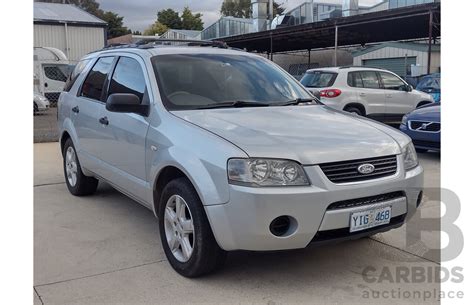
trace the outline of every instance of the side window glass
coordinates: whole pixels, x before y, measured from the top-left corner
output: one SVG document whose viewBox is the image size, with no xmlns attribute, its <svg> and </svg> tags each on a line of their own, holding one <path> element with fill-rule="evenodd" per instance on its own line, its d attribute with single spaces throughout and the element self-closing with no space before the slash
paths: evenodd
<svg viewBox="0 0 474 305">
<path fill-rule="evenodd" d="M 146 85 L 142 69 L 138 61 L 132 58 L 126 57 L 120 57 L 113 74 L 110 85 L 108 95 L 116 93 L 128 93 L 137 95 L 141 102 L 145 93 Z"/>
<path fill-rule="evenodd" d="M 362 88 L 364 87 L 363 84 L 361 76 L 362 75 L 358 72 L 350 72 L 348 75 L 348 85 L 352 87 Z"/>
<path fill-rule="evenodd" d="M 81 96 L 87 97 L 92 99 L 100 101 L 102 95 L 104 84 L 107 78 L 107 75 L 111 68 L 114 58 L 115 57 L 102 57 L 97 61 L 92 69 L 89 73 L 82 86 Z"/>
<path fill-rule="evenodd" d="M 400 79 L 396 76 L 392 74 L 384 72 L 380 72 L 380 73 L 382 80 L 385 89 L 391 90 L 395 90 L 399 91 L 404 90 L 405 86 L 405 83 Z"/>
<path fill-rule="evenodd" d="M 84 69 L 90 61 L 90 59 L 86 59 L 78 62 L 76 66 L 74 68 L 72 72 L 69 76 L 67 81 L 65 85 L 64 91 L 70 91 L 70 90 L 74 84 L 80 74 Z"/>
<path fill-rule="evenodd" d="M 360 73 L 362 80 L 364 89 L 365 88 L 375 89 L 379 89 L 381 88 L 377 74 L 375 71 L 361 71 Z"/>
</svg>

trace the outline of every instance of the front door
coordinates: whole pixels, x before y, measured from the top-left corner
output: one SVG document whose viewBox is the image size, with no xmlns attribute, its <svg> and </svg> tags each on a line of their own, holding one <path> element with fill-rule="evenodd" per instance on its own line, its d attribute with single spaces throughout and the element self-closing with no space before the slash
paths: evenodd
<svg viewBox="0 0 474 305">
<path fill-rule="evenodd" d="M 415 109 L 416 105 L 413 99 L 413 94 L 407 91 L 408 86 L 405 82 L 396 75 L 391 73 L 385 72 L 379 72 L 384 89 L 385 93 L 386 114 L 387 118 L 394 120 L 399 120 L 405 114 Z"/>
<path fill-rule="evenodd" d="M 145 153 L 146 137 L 149 124 L 146 117 L 133 113 L 122 113 L 110 112 L 104 108 L 101 114 L 102 122 L 102 131 L 100 156 L 107 164 L 110 169 L 106 178 L 113 183 L 128 190 L 135 195 L 139 195 L 147 180 L 147 176 L 145 166 Z M 131 93 L 137 95 L 142 103 L 150 103 L 144 72 L 144 66 L 140 57 L 129 56 L 123 56 L 119 58 L 111 77 L 107 96 L 116 93 Z"/>
</svg>

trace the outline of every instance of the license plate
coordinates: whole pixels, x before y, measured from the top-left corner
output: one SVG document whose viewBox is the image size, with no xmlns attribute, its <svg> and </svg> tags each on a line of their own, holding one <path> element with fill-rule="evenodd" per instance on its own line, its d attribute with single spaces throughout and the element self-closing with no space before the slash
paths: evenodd
<svg viewBox="0 0 474 305">
<path fill-rule="evenodd" d="M 372 209 L 359 212 L 352 213 L 350 217 L 350 232 L 354 232 L 363 230 L 382 225 L 389 223 L 391 218 L 391 206 L 387 206 L 385 207 Z"/>
</svg>

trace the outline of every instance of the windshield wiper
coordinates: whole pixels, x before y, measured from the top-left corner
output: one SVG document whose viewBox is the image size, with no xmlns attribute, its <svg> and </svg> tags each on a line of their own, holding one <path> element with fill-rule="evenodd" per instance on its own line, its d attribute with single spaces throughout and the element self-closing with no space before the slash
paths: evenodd
<svg viewBox="0 0 474 305">
<path fill-rule="evenodd" d="M 289 101 L 284 103 L 278 104 L 275 105 L 277 106 L 284 106 L 297 105 L 302 103 L 306 103 L 315 102 L 318 104 L 320 104 L 320 102 L 315 98 L 297 98 Z"/>
<path fill-rule="evenodd" d="M 196 109 L 206 109 L 225 108 L 231 108 L 252 107 L 265 107 L 270 106 L 269 104 L 256 102 L 245 101 L 237 100 L 239 101 L 227 102 L 212 104 L 210 104 L 197 107 Z"/>
</svg>

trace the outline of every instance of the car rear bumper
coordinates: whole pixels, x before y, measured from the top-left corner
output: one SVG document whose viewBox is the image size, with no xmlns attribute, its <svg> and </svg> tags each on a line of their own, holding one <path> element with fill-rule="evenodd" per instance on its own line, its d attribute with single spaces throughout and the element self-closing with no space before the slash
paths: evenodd
<svg viewBox="0 0 474 305">
<path fill-rule="evenodd" d="M 219 245 L 225 250 L 252 250 L 256 251 L 279 250 L 303 248 L 312 242 L 325 242 L 346 239 L 357 238 L 399 226 L 414 214 L 423 184 L 423 170 L 421 166 L 407 172 L 398 171 L 396 176 L 359 183 L 335 184 L 326 179 L 319 166 L 304 167 L 313 185 L 306 187 L 293 187 L 253 188 L 241 186 L 230 185 L 230 202 L 220 205 L 205 206 L 210 224 Z M 371 208 L 392 205 L 392 222 L 386 225 L 354 233 L 349 233 L 349 226 L 351 213 Z M 328 206 L 336 202 L 359 198 L 363 198 L 400 191 L 406 196 L 395 200 L 391 199 L 365 205 L 328 210 Z M 291 220 L 289 233 L 280 237 L 274 235 L 270 230 L 270 223 L 279 216 L 289 216 Z"/>
</svg>

